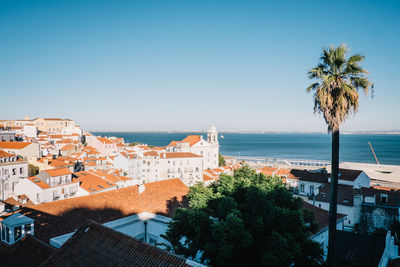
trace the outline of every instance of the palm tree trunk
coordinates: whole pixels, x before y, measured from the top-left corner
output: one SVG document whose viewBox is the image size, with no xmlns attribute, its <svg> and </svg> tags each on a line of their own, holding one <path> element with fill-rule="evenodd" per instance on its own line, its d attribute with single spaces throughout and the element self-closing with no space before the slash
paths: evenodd
<svg viewBox="0 0 400 267">
<path fill-rule="evenodd" d="M 333 267 L 336 266 L 336 232 L 337 210 L 337 199 L 338 183 L 339 161 L 339 127 L 332 130 L 332 154 L 331 177 L 330 195 L 329 218 L 329 232 L 328 255 L 328 263 L 329 267 Z"/>
</svg>

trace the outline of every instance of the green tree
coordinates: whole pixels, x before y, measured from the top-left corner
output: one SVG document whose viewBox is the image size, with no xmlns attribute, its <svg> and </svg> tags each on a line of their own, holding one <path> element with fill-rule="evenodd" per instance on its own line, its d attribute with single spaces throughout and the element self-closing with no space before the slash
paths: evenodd
<svg viewBox="0 0 400 267">
<path fill-rule="evenodd" d="M 279 177 L 265 177 L 246 166 L 235 171 L 232 177 L 223 173 L 218 182 L 206 187 L 202 184 L 198 184 L 190 188 L 188 195 L 189 203 L 189 209 L 178 209 L 170 225 L 165 237 L 171 244 L 176 253 L 194 257 L 201 250 L 201 260 L 213 266 L 290 266 L 293 262 L 297 266 L 318 266 L 322 260 L 322 250 L 319 244 L 313 241 L 309 237 L 317 228 L 311 213 L 302 209 L 302 200 L 294 197 L 287 189 Z"/>
<path fill-rule="evenodd" d="M 220 166 L 225 166 L 226 162 L 225 163 L 225 159 L 219 152 L 219 166 L 222 167 Z"/>
<path fill-rule="evenodd" d="M 336 250 L 336 229 L 337 207 L 338 172 L 339 168 L 339 126 L 349 115 L 357 112 L 359 104 L 359 91 L 362 90 L 366 95 L 373 87 L 373 83 L 369 81 L 367 75 L 369 73 L 360 66 L 360 62 L 364 60 L 364 56 L 358 54 L 348 57 L 348 48 L 344 45 L 336 47 L 331 47 L 328 49 L 323 49 L 319 64 L 308 72 L 309 78 L 317 81 L 307 88 L 307 92 L 314 91 L 314 112 L 323 114 L 324 119 L 328 125 L 328 132 L 332 134 L 332 163 L 330 197 L 329 222 L 329 237 L 328 260 L 329 266 L 335 266 Z"/>
<path fill-rule="evenodd" d="M 133 142 L 128 144 L 130 145 L 128 146 L 133 146 L 140 145 L 140 143 L 138 142 Z"/>
</svg>

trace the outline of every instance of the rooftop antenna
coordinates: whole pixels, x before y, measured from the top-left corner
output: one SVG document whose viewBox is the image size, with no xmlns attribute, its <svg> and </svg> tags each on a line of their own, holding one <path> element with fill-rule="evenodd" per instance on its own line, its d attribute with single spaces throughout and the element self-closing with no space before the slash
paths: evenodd
<svg viewBox="0 0 400 267">
<path fill-rule="evenodd" d="M 373 154 L 378 165 L 380 164 L 377 158 L 372 146 L 370 142 L 368 140 L 368 142 Z"/>
</svg>

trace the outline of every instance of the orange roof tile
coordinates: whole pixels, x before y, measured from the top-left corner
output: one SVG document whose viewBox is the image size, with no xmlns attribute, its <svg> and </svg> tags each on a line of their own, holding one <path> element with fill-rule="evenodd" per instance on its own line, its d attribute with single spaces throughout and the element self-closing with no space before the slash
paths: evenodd
<svg viewBox="0 0 400 267">
<path fill-rule="evenodd" d="M 89 172 L 84 171 L 82 172 L 74 173 L 79 177 L 80 183 L 80 187 L 90 193 L 92 193 L 105 190 L 116 186 L 116 184 L 110 181 L 105 180 L 100 177 Z"/>
<path fill-rule="evenodd" d="M 0 150 L 0 158 L 9 157 L 15 157 L 15 155 L 8 153 L 4 151 Z"/>
<path fill-rule="evenodd" d="M 71 171 L 66 168 L 57 168 L 59 169 L 46 170 L 47 174 L 48 174 L 52 177 L 64 175 L 72 174 Z"/>
<path fill-rule="evenodd" d="M 97 137 L 98 141 L 99 141 L 104 144 L 113 144 L 115 143 L 106 138 L 102 137 Z"/>
<path fill-rule="evenodd" d="M 0 142 L 0 149 L 22 149 L 31 144 L 33 143 L 31 142 Z"/>
<path fill-rule="evenodd" d="M 196 157 L 200 157 L 202 156 L 193 153 L 185 152 L 169 152 L 165 153 L 162 153 L 160 154 L 160 158 L 163 158 L 165 154 L 165 158 L 179 158 Z"/>
<path fill-rule="evenodd" d="M 139 194 L 137 186 L 132 186 L 86 196 L 67 199 L 36 205 L 27 209 L 23 208 L 21 213 L 35 219 L 35 236 L 43 241 L 48 242 L 49 238 L 72 232 L 91 219 L 101 223 L 107 222 L 145 211 L 172 217 L 177 206 L 182 205 L 187 205 L 185 198 L 189 190 L 180 179 L 176 178 L 152 183 L 145 183 L 145 191 Z"/>
<path fill-rule="evenodd" d="M 142 154 L 145 156 L 158 156 L 158 153 L 155 151 L 149 151 Z"/>
<path fill-rule="evenodd" d="M 188 144 L 191 146 L 195 144 L 201 140 L 201 136 L 199 135 L 189 135 L 180 142 L 190 143 Z"/>
<path fill-rule="evenodd" d="M 66 145 L 60 149 L 63 151 L 67 151 L 73 149 L 74 149 L 75 146 L 72 144 L 67 144 L 69 145 Z"/>
<path fill-rule="evenodd" d="M 41 180 L 37 178 L 35 176 L 29 177 L 26 178 L 35 184 L 43 189 L 51 188 L 50 187 L 50 186 Z"/>
</svg>

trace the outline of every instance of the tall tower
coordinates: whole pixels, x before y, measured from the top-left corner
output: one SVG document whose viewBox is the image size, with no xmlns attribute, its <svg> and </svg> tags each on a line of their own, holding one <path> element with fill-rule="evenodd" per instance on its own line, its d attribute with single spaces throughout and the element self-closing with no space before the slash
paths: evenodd
<svg viewBox="0 0 400 267">
<path fill-rule="evenodd" d="M 215 126 L 211 126 L 208 132 L 207 133 L 207 141 L 212 144 L 217 145 L 218 145 L 218 132 L 216 130 Z"/>
</svg>

